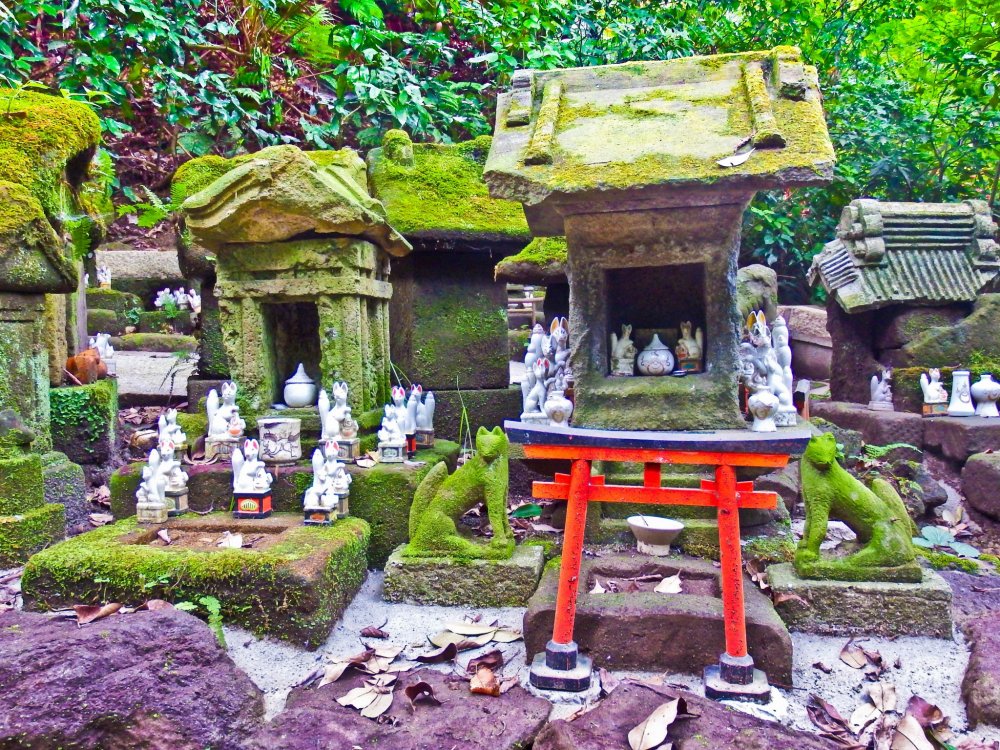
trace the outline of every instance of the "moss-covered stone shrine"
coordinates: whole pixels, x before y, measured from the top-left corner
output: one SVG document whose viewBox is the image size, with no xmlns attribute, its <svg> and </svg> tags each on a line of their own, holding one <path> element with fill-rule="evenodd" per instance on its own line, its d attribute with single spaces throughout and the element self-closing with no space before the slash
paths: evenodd
<svg viewBox="0 0 1000 750">
<path fill-rule="evenodd" d="M 782 47 L 769 51 L 541 72 L 521 71 L 514 75 L 513 89 L 499 98 L 496 132 L 483 175 L 494 197 L 521 200 L 533 235 L 566 237 L 568 245 L 571 363 L 576 380 L 575 425 L 615 429 L 682 429 L 735 428 L 743 425 L 737 402 L 738 331 L 735 278 L 742 213 L 757 190 L 824 184 L 831 179 L 834 156 L 823 116 L 815 70 L 803 62 L 798 48 Z M 639 351 L 658 333 L 672 346 L 681 321 L 690 321 L 705 334 L 703 373 L 684 377 L 610 377 L 609 334 L 627 324 L 634 327 Z"/>
<path fill-rule="evenodd" d="M 259 410 L 281 401 L 281 386 L 300 364 L 327 389 L 336 379 L 348 382 L 356 414 L 372 410 L 387 401 L 389 390 L 389 257 L 406 255 L 411 247 L 387 222 L 381 204 L 368 194 L 363 161 L 351 150 L 307 154 L 292 146 L 271 147 L 240 161 L 182 204 L 187 228 L 196 244 L 215 253 L 221 331 L 230 370 L 252 410 Z"/>
</svg>

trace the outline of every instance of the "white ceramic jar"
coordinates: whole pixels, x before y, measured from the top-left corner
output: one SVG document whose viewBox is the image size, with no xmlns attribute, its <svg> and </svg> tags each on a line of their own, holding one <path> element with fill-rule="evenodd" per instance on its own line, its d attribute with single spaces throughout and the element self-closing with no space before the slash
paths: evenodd
<svg viewBox="0 0 1000 750">
<path fill-rule="evenodd" d="M 304 365 L 300 363 L 295 373 L 285 383 L 283 393 L 284 403 L 291 408 L 300 408 L 315 405 L 317 398 L 317 387 L 314 380 L 304 371 Z"/>
</svg>

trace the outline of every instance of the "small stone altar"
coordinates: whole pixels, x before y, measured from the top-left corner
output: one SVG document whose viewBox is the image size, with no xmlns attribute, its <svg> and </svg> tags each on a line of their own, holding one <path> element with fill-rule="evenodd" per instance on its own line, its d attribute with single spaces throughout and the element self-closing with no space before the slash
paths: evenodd
<svg viewBox="0 0 1000 750">
<path fill-rule="evenodd" d="M 814 69 L 804 63 L 797 48 L 783 47 L 768 51 L 566 70 L 516 72 L 512 90 L 499 98 L 496 132 L 483 175 L 494 197 L 520 200 L 534 236 L 567 236 L 570 297 L 570 366 L 575 377 L 576 425 L 612 429 L 711 429 L 743 427 L 736 384 L 738 330 L 735 276 L 742 214 L 757 190 L 824 184 L 831 179 L 834 155 L 824 121 Z M 638 353 L 658 336 L 675 347 L 680 343 L 682 322 L 702 331 L 701 372 L 683 377 L 658 376 L 612 377 L 609 334 L 630 324 Z"/>
<path fill-rule="evenodd" d="M 239 383 L 250 406 L 259 411 L 283 400 L 282 385 L 302 362 L 305 372 L 328 389 L 335 380 L 348 382 L 356 414 L 375 409 L 389 397 L 389 341 L 390 257 L 407 255 L 411 246 L 387 223 L 382 205 L 368 194 L 364 162 L 351 150 L 307 153 L 288 145 L 265 149 L 238 164 L 182 204 L 186 225 L 196 243 L 216 253 L 216 286 L 223 340 L 233 379 Z"/>
</svg>

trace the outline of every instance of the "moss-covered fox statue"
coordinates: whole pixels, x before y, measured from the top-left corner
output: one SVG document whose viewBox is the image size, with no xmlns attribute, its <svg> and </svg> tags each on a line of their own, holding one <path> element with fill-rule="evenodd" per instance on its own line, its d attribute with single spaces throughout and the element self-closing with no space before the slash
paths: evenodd
<svg viewBox="0 0 1000 750">
<path fill-rule="evenodd" d="M 497 427 L 490 431 L 480 426 L 476 436 L 476 455 L 449 476 L 444 462 L 434 466 L 417 488 L 409 517 L 409 542 L 402 554 L 412 557 L 431 557 L 446 556 L 473 559 L 509 559 L 513 554 L 514 540 L 507 516 L 508 468 L 509 442 L 501 427 Z M 494 537 L 487 543 L 479 543 L 458 530 L 461 516 L 480 502 L 485 504 Z"/>
</svg>

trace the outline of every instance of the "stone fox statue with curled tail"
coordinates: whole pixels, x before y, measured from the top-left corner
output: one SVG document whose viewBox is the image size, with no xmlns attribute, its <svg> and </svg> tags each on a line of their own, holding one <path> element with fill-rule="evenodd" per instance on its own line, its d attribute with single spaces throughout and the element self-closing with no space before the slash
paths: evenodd
<svg viewBox="0 0 1000 750">
<path fill-rule="evenodd" d="M 514 539 L 507 516 L 508 466 L 509 442 L 501 427 L 497 427 L 490 431 L 480 426 L 476 436 L 476 455 L 449 476 L 445 463 L 435 465 L 417 488 L 409 517 L 409 542 L 403 554 L 410 557 L 426 557 L 449 556 L 477 559 L 509 559 L 514 552 Z M 477 543 L 457 529 L 461 516 L 480 502 L 485 504 L 494 537 L 487 543 Z"/>
<path fill-rule="evenodd" d="M 912 543 L 915 527 L 895 489 L 885 479 L 877 478 L 869 488 L 837 463 L 837 448 L 835 436 L 829 433 L 811 438 L 800 463 L 802 493 L 805 504 L 806 521 L 804 534 L 796 552 L 794 562 L 799 577 L 851 581 L 918 582 L 922 580 L 921 567 L 915 562 L 915 551 Z M 826 535 L 830 518 L 842 521 L 855 532 L 862 547 L 854 553 L 839 557 L 821 555 L 820 546 Z"/>
</svg>

